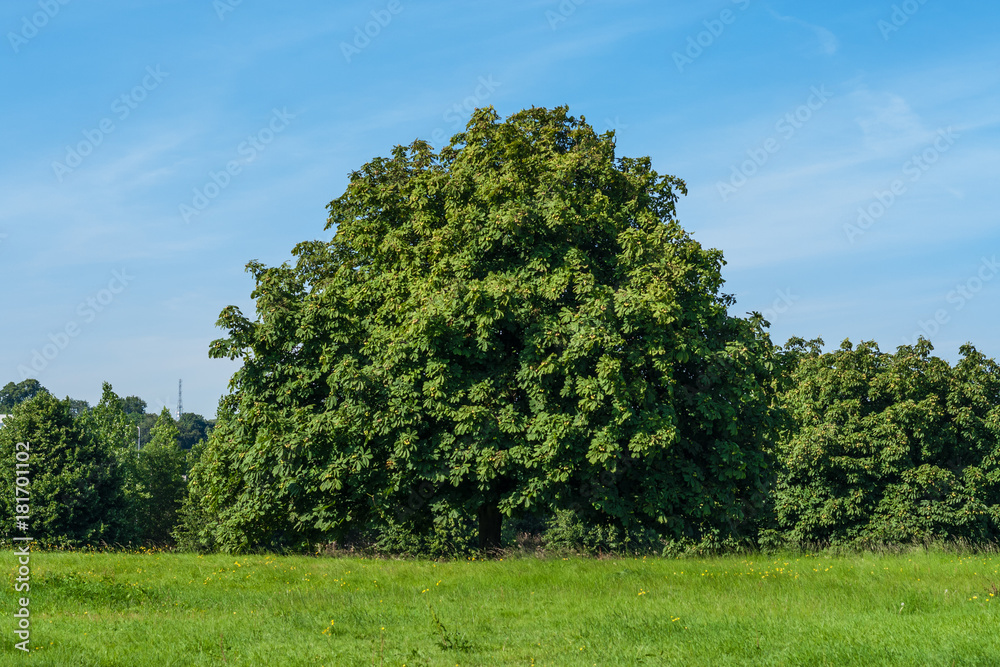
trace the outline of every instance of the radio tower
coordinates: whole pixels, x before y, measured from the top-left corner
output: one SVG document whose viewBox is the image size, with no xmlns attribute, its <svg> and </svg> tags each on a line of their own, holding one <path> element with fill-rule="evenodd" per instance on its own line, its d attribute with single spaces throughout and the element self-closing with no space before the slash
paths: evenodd
<svg viewBox="0 0 1000 667">
<path fill-rule="evenodd" d="M 182 380 L 179 379 L 178 384 L 178 398 L 177 417 L 178 421 L 180 419 L 182 412 Z"/>
</svg>

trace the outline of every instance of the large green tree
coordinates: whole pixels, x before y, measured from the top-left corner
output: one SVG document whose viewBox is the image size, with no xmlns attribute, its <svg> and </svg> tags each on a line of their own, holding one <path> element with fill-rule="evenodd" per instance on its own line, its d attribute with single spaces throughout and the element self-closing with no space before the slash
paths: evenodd
<svg viewBox="0 0 1000 667">
<path fill-rule="evenodd" d="M 777 450 L 780 466 L 774 504 L 780 532 L 791 541 L 840 543 L 907 542 L 911 540 L 962 537 L 975 541 L 1000 538 L 1000 367 L 967 344 L 961 348 L 961 360 L 954 366 L 931 354 L 932 346 L 925 339 L 912 346 L 900 346 L 895 353 L 882 353 L 874 342 L 862 342 L 855 348 L 848 340 L 832 352 L 821 354 L 817 340 L 810 345 L 796 338 L 788 344 L 785 355 L 793 360 L 781 401 L 791 420 Z"/>
<path fill-rule="evenodd" d="M 8 473 L 0 476 L 0 525 L 5 536 L 10 536 L 14 527 L 16 501 L 14 492 L 16 443 L 26 443 L 28 456 L 27 469 L 29 500 L 28 534 L 43 543 L 73 545 L 120 541 L 127 530 L 123 513 L 122 479 L 115 457 L 106 444 L 95 439 L 74 420 L 69 400 L 60 401 L 44 390 L 33 398 L 18 404 L 0 431 L 0 459 Z"/>
<path fill-rule="evenodd" d="M 231 306 L 219 318 L 229 337 L 213 342 L 211 355 L 244 360 L 194 477 L 199 506 L 215 522 L 204 530 L 224 548 L 336 538 L 362 531 L 447 537 L 476 524 L 481 548 L 498 546 L 502 516 L 569 510 L 589 525 L 614 525 L 627 533 L 656 538 L 746 534 L 763 502 L 770 473 L 766 449 L 772 421 L 769 399 L 771 347 L 758 316 L 747 321 L 727 314 L 734 300 L 721 292 L 722 252 L 702 248 L 675 221 L 675 205 L 684 181 L 654 172 L 648 158 L 617 157 L 613 132 L 599 135 L 564 108 L 523 110 L 502 122 L 491 108 L 477 111 L 465 130 L 437 153 L 421 140 L 370 162 L 352 174 L 346 192 L 329 205 L 332 240 L 300 243 L 295 266 L 248 265 L 256 281 L 257 317 L 251 320 Z"/>
</svg>

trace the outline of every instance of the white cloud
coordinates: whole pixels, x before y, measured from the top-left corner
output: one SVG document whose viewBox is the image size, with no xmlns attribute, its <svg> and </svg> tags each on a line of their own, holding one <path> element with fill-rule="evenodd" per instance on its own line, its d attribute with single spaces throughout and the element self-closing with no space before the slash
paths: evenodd
<svg viewBox="0 0 1000 667">
<path fill-rule="evenodd" d="M 794 17 L 788 16 L 782 16 L 778 14 L 773 10 L 769 10 L 772 16 L 781 21 L 793 23 L 812 31 L 819 44 L 820 50 L 826 55 L 832 55 L 836 53 L 839 47 L 839 42 L 836 36 L 829 30 L 821 26 L 815 25 Z"/>
<path fill-rule="evenodd" d="M 873 93 L 865 89 L 858 89 L 850 95 L 850 104 L 859 110 L 855 120 L 863 133 L 865 148 L 875 157 L 892 153 L 904 148 L 915 146 L 926 141 L 934 135 L 934 129 L 928 128 L 917 114 L 902 96 L 889 92 Z"/>
</svg>

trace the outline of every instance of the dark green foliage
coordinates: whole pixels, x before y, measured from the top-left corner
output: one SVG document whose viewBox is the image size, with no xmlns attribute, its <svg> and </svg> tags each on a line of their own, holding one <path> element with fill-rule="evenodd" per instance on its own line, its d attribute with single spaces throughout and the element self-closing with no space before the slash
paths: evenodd
<svg viewBox="0 0 1000 667">
<path fill-rule="evenodd" d="M 143 539 L 162 544 L 172 540 L 172 533 L 178 521 L 178 512 L 185 496 L 186 486 L 183 476 L 186 471 L 186 453 L 179 447 L 177 426 L 168 409 L 164 407 L 153 429 L 151 442 L 143 448 L 137 458 L 138 475 L 144 490 L 138 514 Z"/>
<path fill-rule="evenodd" d="M 177 421 L 176 426 L 178 430 L 178 441 L 181 448 L 187 450 L 200 440 L 207 438 L 208 434 L 211 429 L 208 421 L 201 415 L 194 413 L 183 413 Z"/>
<path fill-rule="evenodd" d="M 414 530 L 414 524 L 404 520 L 396 520 L 393 516 L 378 525 L 376 530 L 369 533 L 374 540 L 371 546 L 374 551 L 382 553 L 400 553 L 415 556 L 437 557 L 446 556 L 454 557 L 474 551 L 478 543 L 477 526 L 474 517 L 466 516 L 449 511 L 450 508 L 432 505 L 427 508 L 426 512 L 432 519 L 429 525 L 420 524 L 420 530 Z M 346 541 L 350 542 L 350 535 Z"/>
<path fill-rule="evenodd" d="M 654 532 L 624 530 L 617 523 L 594 524 L 583 519 L 578 513 L 571 510 L 557 510 L 547 525 L 543 537 L 545 548 L 557 551 L 566 551 L 592 554 L 649 551 L 658 551 L 663 548 L 658 535 Z"/>
<path fill-rule="evenodd" d="M 195 443 L 191 448 L 185 451 L 185 467 L 184 474 L 188 475 L 200 459 L 207 446 L 207 442 L 204 438 Z"/>
<path fill-rule="evenodd" d="M 741 321 L 726 314 L 733 298 L 721 293 L 722 252 L 702 249 L 673 219 L 683 181 L 653 172 L 648 158 L 617 158 L 613 134 L 596 135 L 589 125 L 558 110 L 534 108 L 500 122 L 493 109 L 477 110 L 464 133 L 437 154 L 420 141 L 354 171 L 346 192 L 329 206 L 333 240 L 296 246 L 297 265 L 268 268 L 251 262 L 258 316 L 252 321 L 230 306 L 219 317 L 229 336 L 212 344 L 211 355 L 243 359 L 201 462 L 192 473 L 193 505 L 212 521 L 198 535 L 227 549 L 301 544 L 358 533 L 387 536 L 399 532 L 422 541 L 471 537 L 469 526 L 498 536 L 501 517 L 569 510 L 586 522 L 629 534 L 669 537 L 752 532 L 767 493 L 772 349 L 758 319 Z"/>
<path fill-rule="evenodd" d="M 182 550 L 204 553 L 216 550 L 219 545 L 218 534 L 224 540 L 228 537 L 224 526 L 220 524 L 217 509 L 230 499 L 226 498 L 219 502 L 210 497 L 207 492 L 220 486 L 218 474 L 229 472 L 219 466 L 225 461 L 215 458 L 218 445 L 210 446 L 208 441 L 199 441 L 187 453 L 187 491 L 178 514 L 178 520 L 173 535 L 176 545 Z M 218 407 L 220 429 L 213 431 L 211 441 L 224 436 L 228 431 L 226 425 L 231 417 L 225 419 L 226 403 L 223 399 Z M 227 482 L 235 485 L 235 479 L 231 476 Z"/>
<path fill-rule="evenodd" d="M 8 382 L 0 391 L 0 414 L 10 414 L 16 405 L 32 398 L 39 393 L 47 391 L 36 379 L 27 379 L 19 383 Z"/>
<path fill-rule="evenodd" d="M 140 441 L 140 446 L 144 447 L 151 441 L 153 428 L 159 415 L 146 413 L 141 415 L 134 415 L 130 418 L 136 419 L 136 424 L 139 429 Z"/>
<path fill-rule="evenodd" d="M 140 408 L 134 397 L 122 398 L 115 394 L 111 385 L 104 382 L 100 404 L 80 416 L 78 423 L 94 440 L 103 444 L 114 454 L 122 480 L 123 496 L 119 510 L 124 519 L 122 541 L 166 543 L 172 541 L 172 533 L 178 521 L 178 514 L 187 486 L 182 476 L 187 472 L 186 454 L 178 445 L 178 429 L 167 408 L 163 409 L 159 417 L 148 430 L 140 451 L 137 445 L 138 428 L 148 415 L 137 412 L 126 413 L 125 408 L 129 406 L 134 409 Z"/>
<path fill-rule="evenodd" d="M 212 551 L 215 545 L 211 532 L 208 528 L 213 525 L 212 517 L 200 506 L 200 494 L 192 491 L 194 484 L 189 481 L 177 513 L 177 519 L 172 535 L 174 541 L 178 548 L 185 551 L 192 551 L 201 553 Z M 200 440 L 190 449 L 185 452 L 185 475 L 190 480 L 192 472 L 199 462 L 207 446 L 206 440 Z"/>
<path fill-rule="evenodd" d="M 931 354 L 932 346 L 923 339 L 914 346 L 901 346 L 895 354 L 882 353 L 873 342 L 861 343 L 855 350 L 847 340 L 837 351 L 821 355 L 816 345 L 809 351 L 797 340 L 788 348 L 795 360 L 782 401 L 790 419 L 789 429 L 778 449 L 781 473 L 774 497 L 779 529 L 789 541 L 845 543 L 884 542 L 896 543 L 933 538 L 963 538 L 974 541 L 997 540 L 1000 529 L 1000 368 L 969 345 L 961 347 L 961 360 L 953 367 Z"/>
<path fill-rule="evenodd" d="M 184 499 L 178 513 L 178 519 L 173 531 L 172 536 L 177 548 L 183 551 L 202 553 L 207 553 L 215 551 L 217 547 L 214 537 L 213 524 L 213 518 L 208 512 L 202 508 L 197 496 L 191 496 L 193 489 L 189 486 L 188 494 Z"/>
<path fill-rule="evenodd" d="M 108 450 L 115 458 L 121 479 L 123 495 L 120 510 L 123 520 L 122 542 L 140 541 L 142 534 L 139 516 L 140 508 L 146 497 L 145 486 L 140 476 L 138 465 L 136 415 L 128 416 L 123 409 L 123 400 L 114 392 L 111 383 L 103 382 L 102 387 L 102 397 L 97 405 L 79 415 L 77 423 L 90 437 Z"/>
<path fill-rule="evenodd" d="M 122 478 L 114 456 L 106 444 L 94 438 L 73 420 L 69 400 L 59 401 L 47 392 L 39 392 L 35 397 L 18 404 L 0 431 L 0 456 L 7 473 L 0 476 L 0 527 L 7 538 L 14 534 L 15 508 L 15 445 L 23 442 L 29 445 L 28 471 L 30 500 L 29 534 L 42 544 L 76 545 L 121 541 L 124 530 Z"/>
<path fill-rule="evenodd" d="M 121 405 L 123 412 L 128 415 L 137 415 L 141 416 L 145 414 L 147 406 L 147 402 L 137 396 L 128 396 L 121 399 Z"/>
</svg>

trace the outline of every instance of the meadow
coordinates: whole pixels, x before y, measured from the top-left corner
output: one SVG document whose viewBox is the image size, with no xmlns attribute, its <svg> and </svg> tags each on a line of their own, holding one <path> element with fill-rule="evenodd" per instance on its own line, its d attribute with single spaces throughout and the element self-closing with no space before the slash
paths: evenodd
<svg viewBox="0 0 1000 667">
<path fill-rule="evenodd" d="M 31 656 L 14 649 L 12 610 L 4 614 L 2 664 L 97 666 L 246 665 L 406 666 L 835 665 L 1000 665 L 1000 555 L 916 550 L 896 555 L 807 553 L 703 558 L 571 558 L 522 556 L 504 559 L 435 561 L 263 555 L 202 555 L 161 552 L 139 553 L 34 552 L 31 557 Z M 14 608 L 14 554 L 0 551 L 8 573 L 7 610 Z"/>
</svg>

